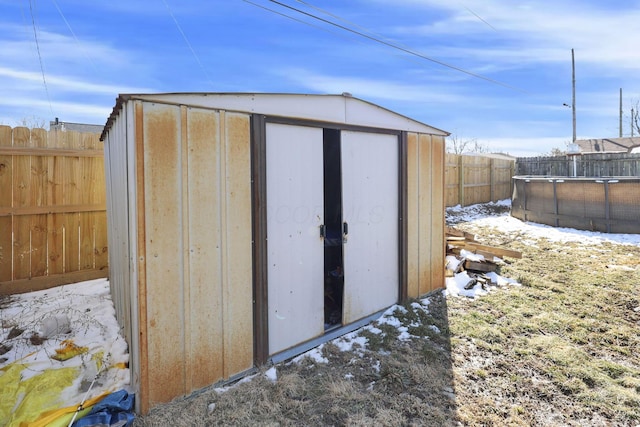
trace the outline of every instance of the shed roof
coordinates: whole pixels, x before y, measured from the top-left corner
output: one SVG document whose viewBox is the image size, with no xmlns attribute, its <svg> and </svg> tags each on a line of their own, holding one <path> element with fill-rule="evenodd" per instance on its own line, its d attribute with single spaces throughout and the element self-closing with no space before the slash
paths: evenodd
<svg viewBox="0 0 640 427">
<path fill-rule="evenodd" d="M 448 136 L 449 133 L 364 100 L 354 97 L 347 93 L 330 95 L 278 93 L 200 93 L 120 94 L 116 100 L 116 104 L 103 129 L 101 140 L 105 138 L 125 101 L 134 100 L 226 110 L 329 122 L 417 132 Z"/>
</svg>

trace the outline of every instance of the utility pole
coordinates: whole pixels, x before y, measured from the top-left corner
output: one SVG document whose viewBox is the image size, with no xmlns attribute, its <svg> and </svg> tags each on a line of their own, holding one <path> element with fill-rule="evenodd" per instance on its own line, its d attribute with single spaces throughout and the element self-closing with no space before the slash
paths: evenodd
<svg viewBox="0 0 640 427">
<path fill-rule="evenodd" d="M 634 110 L 632 107 L 631 112 L 631 137 L 635 136 L 634 135 L 634 113 L 635 115 Z"/>
<path fill-rule="evenodd" d="M 573 137 L 572 141 L 575 145 L 576 137 L 576 95 L 575 66 L 574 51 L 573 47 L 571 51 L 572 55 L 572 111 L 573 133 Z"/>
<path fill-rule="evenodd" d="M 622 88 L 620 88 L 619 111 L 619 137 L 621 138 L 623 137 L 623 133 L 622 126 L 623 126 L 622 121 L 623 112 L 622 99 Z"/>
</svg>

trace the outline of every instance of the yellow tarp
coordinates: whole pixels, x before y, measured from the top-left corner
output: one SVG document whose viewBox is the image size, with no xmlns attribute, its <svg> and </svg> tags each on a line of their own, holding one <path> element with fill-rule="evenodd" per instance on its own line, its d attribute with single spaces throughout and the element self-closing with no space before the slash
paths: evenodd
<svg viewBox="0 0 640 427">
<path fill-rule="evenodd" d="M 60 398 L 64 390 L 73 384 L 82 371 L 80 367 L 55 368 L 48 369 L 26 380 L 22 380 L 23 372 L 28 369 L 30 365 L 17 361 L 0 368 L 0 427 L 63 427 L 68 425 L 74 414 L 78 410 L 77 420 L 88 413 L 94 405 L 110 394 L 110 391 L 105 392 L 84 402 L 83 407 L 78 411 L 79 400 L 74 406 L 61 407 L 64 403 Z M 103 363 L 101 350 L 91 358 L 100 369 Z M 127 368 L 123 363 L 117 363 L 110 368 L 122 369 Z"/>
<path fill-rule="evenodd" d="M 49 369 L 26 380 L 21 381 L 22 371 L 28 367 L 23 364 L 13 363 L 5 367 L 0 373 L 0 425 L 10 427 L 18 427 L 36 421 L 46 412 L 54 412 L 60 409 L 61 403 L 60 398 L 62 391 L 72 385 L 79 374 L 79 368 L 75 367 L 71 368 Z M 73 407 L 73 412 L 77 408 Z"/>
<path fill-rule="evenodd" d="M 64 427 L 68 426 L 74 414 L 78 410 L 77 406 L 71 406 L 69 407 L 63 408 L 45 412 L 34 422 L 22 422 L 19 427 Z M 83 408 L 76 417 L 76 420 L 80 419 L 89 412 L 90 412 L 93 406 L 110 393 L 104 393 L 104 394 L 88 400 L 84 403 Z"/>
</svg>

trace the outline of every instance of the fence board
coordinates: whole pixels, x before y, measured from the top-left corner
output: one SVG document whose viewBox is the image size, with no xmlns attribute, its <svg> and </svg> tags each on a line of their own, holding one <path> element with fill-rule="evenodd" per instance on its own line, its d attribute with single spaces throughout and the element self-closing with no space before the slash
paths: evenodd
<svg viewBox="0 0 640 427">
<path fill-rule="evenodd" d="M 576 177 L 598 177 L 617 176 L 621 177 L 634 176 L 640 176 L 640 154 L 620 153 L 614 153 L 610 154 L 585 154 L 576 156 Z M 542 157 L 518 158 L 516 164 L 516 175 L 531 176 L 551 176 L 568 177 L 573 176 L 573 158 L 569 156 L 555 156 L 553 157 Z"/>
<path fill-rule="evenodd" d="M 0 294 L 40 289 L 74 281 L 79 277 L 106 277 L 108 273 L 108 258 L 105 197 L 105 184 L 102 145 L 97 134 L 86 134 L 19 127 L 12 129 L 7 126 L 0 126 Z"/>
<path fill-rule="evenodd" d="M 0 217 L 0 281 L 9 280 L 12 278 L 12 259 L 13 261 L 12 251 L 13 247 L 12 242 L 12 217 Z M 5 207 L 10 207 L 12 204 L 12 191 L 13 157 L 0 154 L 0 208 Z M 0 126 L 0 146 L 12 146 L 12 129 L 8 126 Z"/>
<path fill-rule="evenodd" d="M 510 198 L 512 186 L 511 178 L 514 174 L 515 166 L 515 160 L 499 159 L 485 156 L 465 155 L 459 155 L 448 153 L 445 159 L 445 180 L 446 206 L 454 206 L 459 204 L 463 206 Z"/>
<path fill-rule="evenodd" d="M 30 228 L 30 271 L 29 278 L 34 277 L 46 276 L 48 274 L 47 251 L 47 234 L 48 226 L 47 215 L 31 215 Z M 47 192 L 48 176 L 47 167 L 48 163 L 47 159 L 42 156 L 35 156 L 30 156 L 31 166 L 31 189 L 30 206 L 35 206 L 39 207 L 46 206 L 48 202 Z M 47 132 L 43 129 L 31 129 L 29 147 L 46 147 L 47 141 Z"/>
<path fill-rule="evenodd" d="M 13 222 L 13 274 L 15 279 L 23 279 L 31 277 L 30 235 L 31 221 L 31 217 L 14 217 Z M 32 204 L 30 186 L 31 188 L 31 156 L 20 156 L 14 158 L 13 165 L 13 197 L 12 206 L 19 207 L 29 206 Z M 13 146 L 24 147 L 29 147 L 30 132 L 28 128 L 22 127 L 18 127 L 13 130 Z"/>
<path fill-rule="evenodd" d="M 79 248 L 79 270 L 94 269 L 94 243 L 95 221 L 95 216 L 91 213 L 79 213 L 79 235 L 80 239 Z"/>
<path fill-rule="evenodd" d="M 96 212 L 93 214 L 95 217 L 95 246 L 94 250 L 95 254 L 94 268 L 98 270 L 106 270 L 108 266 L 108 247 L 107 224 L 107 219 L 106 212 Z"/>
</svg>

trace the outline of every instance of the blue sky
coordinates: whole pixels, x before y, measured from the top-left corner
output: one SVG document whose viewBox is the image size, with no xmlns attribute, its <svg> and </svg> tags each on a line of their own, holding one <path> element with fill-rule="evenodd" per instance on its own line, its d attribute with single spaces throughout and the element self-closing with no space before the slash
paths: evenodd
<svg viewBox="0 0 640 427">
<path fill-rule="evenodd" d="M 16 125 L 22 118 L 104 124 L 119 93 L 173 92 L 245 92 L 348 93 L 452 133 L 460 140 L 475 139 L 493 150 L 520 156 L 540 155 L 554 148 L 564 149 L 572 137 L 571 109 L 562 105 L 571 103 L 571 48 L 575 49 L 577 138 L 617 137 L 619 133 L 619 89 L 623 89 L 623 134 L 630 135 L 629 111 L 640 99 L 640 0 L 614 2 L 574 0 L 304 0 L 250 0 L 179 1 L 175 0 L 0 0 L 0 124 Z M 282 3 L 370 36 L 363 37 L 284 7 Z M 387 45 L 391 44 L 421 55 L 414 55 Z"/>
</svg>

